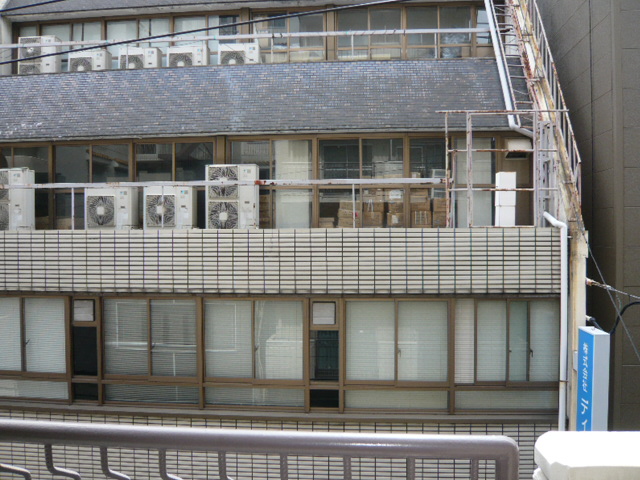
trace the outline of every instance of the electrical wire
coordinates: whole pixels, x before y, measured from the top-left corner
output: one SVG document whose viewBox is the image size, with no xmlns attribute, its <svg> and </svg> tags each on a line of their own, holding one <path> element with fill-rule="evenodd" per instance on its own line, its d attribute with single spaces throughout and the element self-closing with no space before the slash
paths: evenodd
<svg viewBox="0 0 640 480">
<path fill-rule="evenodd" d="M 35 7 L 54 3 L 58 3 L 63 2 L 68 0 L 50 0 L 21 6 L 12 7 L 3 9 L 0 10 L 0 14 L 2 14 L 8 12 L 20 10 Z"/>
<path fill-rule="evenodd" d="M 300 12 L 278 15 L 270 17 L 243 21 L 221 25 L 156 35 L 133 39 L 111 42 L 105 42 L 98 45 L 74 49 L 73 52 L 78 52 L 113 46 L 124 45 L 135 43 L 141 43 L 164 38 L 206 32 L 214 30 L 266 22 L 291 18 L 296 18 L 315 14 L 332 12 L 350 9 L 389 4 L 402 3 L 411 0 L 377 0 L 370 2 L 326 8 Z M 68 52 L 56 52 L 7 61 L 0 62 L 0 65 L 6 65 L 31 60 L 68 54 Z"/>
</svg>

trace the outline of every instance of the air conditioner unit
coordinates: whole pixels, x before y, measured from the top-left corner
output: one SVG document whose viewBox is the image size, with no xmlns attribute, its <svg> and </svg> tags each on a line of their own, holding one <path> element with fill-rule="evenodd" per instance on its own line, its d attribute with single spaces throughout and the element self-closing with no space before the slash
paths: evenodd
<svg viewBox="0 0 640 480">
<path fill-rule="evenodd" d="M 35 229 L 35 196 L 34 189 L 0 189 L 0 230 Z M 0 169 L 0 185 L 25 185 L 34 183 L 34 171 L 26 168 L 11 168 L 7 169 Z"/>
<path fill-rule="evenodd" d="M 51 34 L 46 36 L 42 36 L 20 37 L 18 40 L 19 46 L 19 55 L 18 74 L 24 74 L 57 73 L 61 71 L 61 57 L 59 54 L 61 51 L 61 47 L 47 44 L 57 43 L 61 40 Z M 50 54 L 55 54 L 47 57 L 29 60 L 29 58 Z"/>
<path fill-rule="evenodd" d="M 169 186 L 165 187 L 157 186 L 144 187 L 144 229 L 190 229 L 195 227 L 196 197 L 192 187 L 187 187 Z"/>
<path fill-rule="evenodd" d="M 260 50 L 259 45 L 256 41 L 252 43 L 228 44 L 219 44 L 219 64 L 224 65 L 236 65 L 260 63 Z"/>
<path fill-rule="evenodd" d="M 199 66 L 208 65 L 209 59 L 209 50 L 205 43 L 205 45 L 195 46 L 173 46 L 168 48 L 168 67 L 178 67 Z"/>
<path fill-rule="evenodd" d="M 132 187 L 113 187 L 109 188 L 86 188 L 84 193 L 85 197 L 85 229 L 108 229 L 113 230 L 130 229 L 136 227 L 138 223 L 138 197 L 136 189 Z"/>
<path fill-rule="evenodd" d="M 258 178 L 258 166 L 253 164 L 245 165 L 207 165 L 206 170 L 206 180 L 211 181 L 228 181 L 231 185 L 222 185 L 208 186 L 206 192 L 207 214 L 207 228 L 212 229 L 258 228 L 259 222 L 257 204 L 258 206 L 258 186 L 254 183 Z M 254 182 L 250 185 L 233 185 L 234 181 L 245 181 Z"/>
<path fill-rule="evenodd" d="M 110 69 L 112 60 L 112 54 L 105 49 L 95 49 L 97 50 L 82 51 L 76 52 L 72 51 L 68 53 L 69 65 L 69 71 L 72 72 L 99 71 Z"/>
<path fill-rule="evenodd" d="M 147 48 L 135 47 L 126 47 L 119 50 L 119 69 L 133 69 L 156 68 L 160 68 L 162 65 L 162 53 L 160 49 L 151 47 Z"/>
</svg>

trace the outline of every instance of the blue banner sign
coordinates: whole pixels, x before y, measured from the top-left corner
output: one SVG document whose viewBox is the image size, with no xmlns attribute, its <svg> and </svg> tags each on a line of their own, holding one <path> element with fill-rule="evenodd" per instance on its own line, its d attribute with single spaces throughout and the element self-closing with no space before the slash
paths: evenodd
<svg viewBox="0 0 640 480">
<path fill-rule="evenodd" d="M 610 339 L 609 334 L 593 327 L 579 327 L 579 338 L 577 355 L 575 367 L 578 375 L 577 388 L 577 416 L 576 427 L 577 431 L 607 430 L 608 411 L 609 363 Z"/>
</svg>

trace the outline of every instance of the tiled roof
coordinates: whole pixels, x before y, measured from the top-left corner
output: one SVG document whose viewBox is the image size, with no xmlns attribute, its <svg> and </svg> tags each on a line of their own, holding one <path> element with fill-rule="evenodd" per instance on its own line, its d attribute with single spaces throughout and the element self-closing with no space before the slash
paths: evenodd
<svg viewBox="0 0 640 480">
<path fill-rule="evenodd" d="M 318 133 L 323 132 L 386 132 L 443 131 L 444 115 L 436 112 L 443 110 L 502 110 L 504 106 L 495 59 L 460 59 L 430 61 L 336 62 L 151 69 L 0 77 L 0 111 L 5 113 L 0 118 L 0 143 L 17 141 L 177 136 L 181 135 Z M 489 129 L 507 129 L 504 117 L 477 117 L 474 126 Z M 464 117 L 458 114 L 449 120 L 453 128 L 464 129 Z"/>
</svg>

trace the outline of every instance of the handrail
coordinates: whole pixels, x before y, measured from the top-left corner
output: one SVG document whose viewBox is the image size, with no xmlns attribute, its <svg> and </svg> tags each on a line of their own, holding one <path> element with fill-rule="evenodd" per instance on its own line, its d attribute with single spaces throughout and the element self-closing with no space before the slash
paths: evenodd
<svg viewBox="0 0 640 480">
<path fill-rule="evenodd" d="M 352 458 L 406 459 L 406 479 L 416 479 L 416 471 L 412 467 L 416 459 L 445 460 L 470 460 L 472 477 L 477 478 L 477 462 L 483 460 L 495 461 L 495 480 L 516 480 L 518 476 L 518 447 L 515 441 L 505 436 L 351 433 L 343 432 L 315 432 L 165 427 L 12 420 L 0 420 L 0 442 L 34 443 L 44 445 L 87 446 L 100 447 L 141 448 L 160 452 L 160 470 L 164 478 L 166 463 L 162 462 L 164 452 L 171 450 L 207 452 L 217 452 L 218 460 L 235 453 L 258 454 L 273 454 L 281 456 L 280 478 L 287 479 L 287 459 L 291 456 L 334 457 L 343 458 L 343 478 L 348 478 Z M 166 478 L 178 478 L 168 474 Z"/>
</svg>

